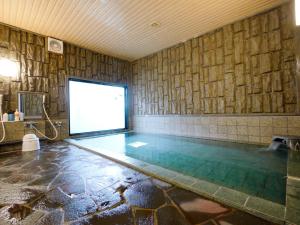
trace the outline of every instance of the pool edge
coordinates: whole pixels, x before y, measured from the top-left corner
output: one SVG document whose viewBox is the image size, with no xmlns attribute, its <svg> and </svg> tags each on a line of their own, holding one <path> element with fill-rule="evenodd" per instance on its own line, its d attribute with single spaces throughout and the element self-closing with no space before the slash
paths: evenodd
<svg viewBox="0 0 300 225">
<path fill-rule="evenodd" d="M 158 166 L 120 154 L 109 154 L 109 151 L 104 152 L 97 149 L 88 148 L 75 142 L 73 139 L 65 139 L 64 141 L 77 147 L 99 155 L 103 157 L 121 164 L 125 166 L 172 184 L 179 187 L 193 192 L 205 197 L 248 213 L 275 223 L 282 224 L 286 223 L 285 218 L 286 209 L 284 205 L 253 196 L 225 187 L 189 176 Z M 235 196 L 239 196 L 237 200 Z"/>
</svg>

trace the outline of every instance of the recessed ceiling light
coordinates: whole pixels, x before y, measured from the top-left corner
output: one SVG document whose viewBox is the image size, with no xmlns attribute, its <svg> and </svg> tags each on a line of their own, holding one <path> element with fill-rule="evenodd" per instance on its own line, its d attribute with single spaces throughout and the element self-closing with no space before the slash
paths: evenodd
<svg viewBox="0 0 300 225">
<path fill-rule="evenodd" d="M 161 26 L 162 25 L 158 22 L 157 21 L 153 22 L 149 25 L 152 27 L 156 28 Z"/>
</svg>

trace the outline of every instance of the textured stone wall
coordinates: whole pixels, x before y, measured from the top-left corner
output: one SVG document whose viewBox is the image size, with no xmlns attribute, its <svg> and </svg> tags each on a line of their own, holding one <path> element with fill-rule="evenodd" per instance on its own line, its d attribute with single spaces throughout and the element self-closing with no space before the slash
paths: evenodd
<svg viewBox="0 0 300 225">
<path fill-rule="evenodd" d="M 294 113 L 296 109 L 295 60 L 294 51 L 293 12 L 290 4 L 286 4 L 267 12 L 239 21 L 198 37 L 133 62 L 133 106 L 135 115 L 158 114 L 233 114 L 256 113 Z"/>
<path fill-rule="evenodd" d="M 47 103 L 50 114 L 53 117 L 67 118 L 67 99 L 66 80 L 68 76 L 73 76 L 110 82 L 123 83 L 127 83 L 128 72 L 130 68 L 128 62 L 112 57 L 93 52 L 89 50 L 66 43 L 64 45 L 64 54 L 60 55 L 52 53 L 48 53 L 45 45 L 46 41 L 45 37 L 27 32 L 0 24 L 0 57 L 8 58 L 16 62 L 19 66 L 20 72 L 16 78 L 10 79 L 0 76 L 0 90 L 4 89 L 5 93 L 4 112 L 10 109 L 15 110 L 17 107 L 17 91 L 23 91 L 42 92 L 47 93 Z"/>
</svg>

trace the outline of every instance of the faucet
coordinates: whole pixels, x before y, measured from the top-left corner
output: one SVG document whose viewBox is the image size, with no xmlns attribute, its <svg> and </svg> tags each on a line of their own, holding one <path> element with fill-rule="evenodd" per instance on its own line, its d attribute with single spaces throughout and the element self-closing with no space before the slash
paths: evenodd
<svg viewBox="0 0 300 225">
<path fill-rule="evenodd" d="M 26 128 L 33 129 L 33 126 L 37 124 L 38 124 L 38 122 L 32 121 L 26 121 L 28 122 L 24 122 L 24 127 Z"/>
</svg>

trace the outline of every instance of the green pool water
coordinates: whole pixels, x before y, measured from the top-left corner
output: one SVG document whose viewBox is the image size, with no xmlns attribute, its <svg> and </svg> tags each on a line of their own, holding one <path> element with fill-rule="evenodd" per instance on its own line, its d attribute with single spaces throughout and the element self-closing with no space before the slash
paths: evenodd
<svg viewBox="0 0 300 225">
<path fill-rule="evenodd" d="M 191 138 L 178 137 L 174 136 L 132 133 L 125 133 L 105 136 L 76 139 L 80 144 L 88 148 L 96 148 L 125 155 L 137 159 L 169 169 L 191 176 L 237 190 L 245 193 L 276 202 L 281 204 L 285 203 L 287 165 L 287 153 L 278 151 L 268 151 L 267 147 L 256 145 L 234 143 Z"/>
</svg>

